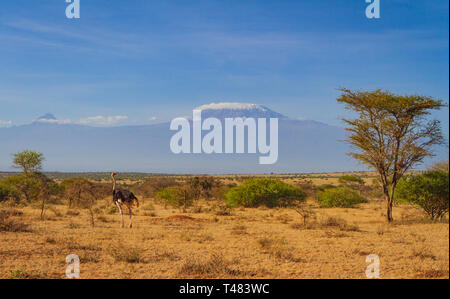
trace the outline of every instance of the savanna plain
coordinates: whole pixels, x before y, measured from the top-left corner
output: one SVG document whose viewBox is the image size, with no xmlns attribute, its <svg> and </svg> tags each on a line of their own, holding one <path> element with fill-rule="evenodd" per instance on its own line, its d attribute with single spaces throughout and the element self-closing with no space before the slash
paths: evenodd
<svg viewBox="0 0 450 299">
<path fill-rule="evenodd" d="M 120 228 L 120 215 L 110 196 L 111 184 L 107 176 L 87 178 L 102 190 L 90 208 L 70 206 L 67 198 L 53 198 L 46 201 L 43 216 L 41 202 L 28 205 L 12 205 L 5 203 L 1 204 L 0 259 L 0 278 L 66 278 L 66 255 L 75 254 L 80 257 L 81 278 L 325 278 L 366 278 L 367 256 L 374 253 L 380 257 L 380 278 L 449 278 L 449 226 L 447 216 L 439 221 L 430 221 L 416 206 L 405 204 L 394 206 L 394 222 L 386 223 L 386 204 L 374 183 L 375 173 L 356 173 L 365 183 L 357 189 L 369 200 L 350 208 L 324 208 L 317 203 L 316 194 L 319 189 L 341 185 L 339 177 L 350 174 L 340 173 L 321 174 L 269 176 L 301 188 L 306 192 L 306 212 L 290 208 L 270 207 L 228 207 L 220 196 L 214 193 L 203 195 L 189 206 L 173 207 L 158 200 L 155 195 L 159 188 L 171 183 L 182 184 L 189 176 L 154 176 L 144 178 L 123 174 L 118 179 L 118 185 L 133 191 L 140 200 L 139 208 L 133 208 L 133 228 L 128 227 L 128 216 L 125 212 L 125 228 Z M 237 186 L 250 176 L 210 176 L 219 186 Z M 61 183 L 63 178 L 54 177 L 54 181 Z"/>
</svg>

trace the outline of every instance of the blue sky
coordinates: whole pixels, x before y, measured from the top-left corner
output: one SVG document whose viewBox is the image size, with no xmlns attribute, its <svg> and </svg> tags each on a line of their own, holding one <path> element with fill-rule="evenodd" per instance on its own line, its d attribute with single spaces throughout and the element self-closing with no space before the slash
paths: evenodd
<svg viewBox="0 0 450 299">
<path fill-rule="evenodd" d="M 394 0 L 381 0 L 381 19 L 371 21 L 365 17 L 365 0 L 293 0 L 222 0 L 170 1 L 130 0 L 126 1 L 81 0 L 81 19 L 66 19 L 64 0 L 5 0 L 0 4 L 0 126 L 27 124 L 48 111 L 63 121 L 90 121 L 94 124 L 136 124 L 162 122 L 187 113 L 194 107 L 211 102 L 234 101 L 262 104 L 290 117 L 312 119 L 336 125 L 342 124 L 338 118 L 346 113 L 336 102 L 337 88 L 369 89 L 381 88 L 404 94 L 423 94 L 449 101 L 449 4 L 447 0 L 420 1 Z M 434 115 L 442 121 L 448 135 L 448 108 Z"/>
</svg>

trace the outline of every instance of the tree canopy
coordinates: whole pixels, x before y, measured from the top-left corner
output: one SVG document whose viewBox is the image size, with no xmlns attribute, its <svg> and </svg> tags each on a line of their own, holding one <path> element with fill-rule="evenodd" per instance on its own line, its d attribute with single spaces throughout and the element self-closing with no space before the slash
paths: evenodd
<svg viewBox="0 0 450 299">
<path fill-rule="evenodd" d="M 347 109 L 356 113 L 357 117 L 352 119 L 348 118 L 343 119 L 347 126 L 346 130 L 350 133 L 347 142 L 355 149 L 349 155 L 374 169 L 378 172 L 383 188 L 384 194 L 388 203 L 387 217 L 389 221 L 393 221 L 392 212 L 392 206 L 396 185 L 403 175 L 416 164 L 423 162 L 425 158 L 433 156 L 434 146 L 441 145 L 445 143 L 442 133 L 440 122 L 436 120 L 429 120 L 428 117 L 432 111 L 446 106 L 441 100 L 437 100 L 430 97 L 415 95 L 396 95 L 388 91 L 376 90 L 372 92 L 360 91 L 352 91 L 348 89 L 341 89 L 342 93 L 337 100 L 341 103 L 345 104 Z"/>
<path fill-rule="evenodd" d="M 42 164 L 44 160 L 44 157 L 42 153 L 28 150 L 27 150 L 13 154 L 13 167 L 19 169 L 21 169 L 24 173 L 28 173 L 40 171 L 42 168 Z"/>
</svg>

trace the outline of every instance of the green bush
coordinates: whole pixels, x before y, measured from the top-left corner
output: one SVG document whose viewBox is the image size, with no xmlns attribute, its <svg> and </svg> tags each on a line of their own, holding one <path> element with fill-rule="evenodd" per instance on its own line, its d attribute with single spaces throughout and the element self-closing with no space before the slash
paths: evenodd
<svg viewBox="0 0 450 299">
<path fill-rule="evenodd" d="M 0 181 L 0 185 L 2 186 L 3 190 L 8 190 L 8 197 L 14 194 L 17 201 L 24 199 L 28 203 L 38 200 L 41 189 L 42 184 L 38 176 L 33 174 L 19 174 L 17 175 L 8 177 Z"/>
<path fill-rule="evenodd" d="M 12 191 L 11 189 L 5 186 L 2 186 L 0 181 L 0 202 L 8 200 Z"/>
<path fill-rule="evenodd" d="M 305 201 L 306 195 L 300 188 L 292 186 L 277 179 L 263 178 L 251 178 L 244 181 L 242 185 L 231 189 L 226 193 L 227 202 L 229 205 L 234 206 L 255 207 L 264 205 L 270 208 L 278 206 L 288 206 L 297 202 Z"/>
<path fill-rule="evenodd" d="M 338 181 L 345 187 L 355 189 L 359 188 L 364 185 L 364 181 L 361 177 L 353 175 L 347 175 L 339 177 Z"/>
<path fill-rule="evenodd" d="M 330 184 L 323 184 L 316 187 L 317 192 L 318 191 L 325 191 L 323 190 L 338 188 L 334 185 Z"/>
<path fill-rule="evenodd" d="M 171 177 L 153 177 L 148 179 L 147 179 L 142 183 L 141 183 L 134 187 L 132 191 L 142 196 L 143 197 L 155 197 L 157 193 L 165 188 L 170 187 L 181 185 L 173 178 Z"/>
<path fill-rule="evenodd" d="M 436 170 L 427 172 L 421 175 L 410 176 L 406 176 L 401 179 L 397 187 L 396 200 L 401 203 L 410 203 L 420 206 L 432 220 L 442 219 L 449 210 L 449 173 L 442 171 Z"/>
<path fill-rule="evenodd" d="M 156 194 L 156 199 L 160 200 L 165 206 L 168 205 L 180 208 L 182 207 L 186 208 L 192 205 L 194 200 L 194 196 L 188 191 L 186 187 L 180 186 L 174 186 L 168 187 L 163 189 Z"/>
<path fill-rule="evenodd" d="M 350 208 L 358 204 L 367 202 L 367 200 L 355 191 L 347 188 L 334 188 L 330 189 L 326 189 L 322 191 L 319 191 L 317 195 L 317 199 L 322 207 L 335 207 Z"/>
</svg>

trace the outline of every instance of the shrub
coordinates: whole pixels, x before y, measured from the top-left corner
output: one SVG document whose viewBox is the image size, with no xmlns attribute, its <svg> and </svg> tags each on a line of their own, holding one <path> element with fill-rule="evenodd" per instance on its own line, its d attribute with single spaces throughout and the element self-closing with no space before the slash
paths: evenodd
<svg viewBox="0 0 450 299">
<path fill-rule="evenodd" d="M 160 191 L 156 194 L 156 198 L 162 202 L 163 202 L 165 206 L 168 205 L 180 208 L 182 207 L 185 209 L 193 204 L 194 198 L 190 192 L 184 187 L 172 186 L 173 187 L 168 187 Z"/>
<path fill-rule="evenodd" d="M 93 206 L 94 206 L 97 193 L 96 194 L 95 184 L 92 183 L 85 179 L 79 178 L 81 179 L 72 179 L 63 183 L 65 186 L 65 194 L 68 199 L 69 207 L 76 207 L 83 208 L 88 210 L 90 214 L 91 225 L 94 226 L 95 223 Z"/>
<path fill-rule="evenodd" d="M 77 205 L 77 201 L 79 201 L 76 190 L 83 186 L 85 187 L 89 185 L 89 189 L 96 195 L 96 199 L 105 198 L 109 198 L 111 195 L 111 190 L 109 185 L 105 184 L 98 183 L 94 183 L 87 179 L 75 177 L 76 178 L 71 178 L 65 179 L 61 182 L 60 186 L 61 190 L 65 197 L 68 201 L 69 208 Z"/>
<path fill-rule="evenodd" d="M 367 202 L 367 200 L 355 191 L 347 188 L 335 188 L 331 189 L 326 189 L 322 191 L 319 191 L 317 195 L 317 199 L 322 207 L 333 207 L 350 208 L 358 204 Z"/>
<path fill-rule="evenodd" d="M 119 243 L 112 246 L 108 249 L 109 253 L 113 259 L 117 262 L 136 263 L 143 263 L 144 261 L 141 255 L 141 251 L 136 248 L 128 247 L 124 246 L 123 244 L 119 242 Z"/>
<path fill-rule="evenodd" d="M 43 219 L 46 206 L 48 202 L 57 202 L 57 196 L 60 192 L 59 185 L 41 173 L 32 172 L 30 173 L 23 173 L 3 179 L 0 184 L 8 190 L 8 198 L 18 202 L 22 199 L 28 204 L 39 204 L 41 211 L 41 219 Z"/>
<path fill-rule="evenodd" d="M 194 176 L 192 177 L 188 177 L 185 181 L 184 187 L 190 192 L 195 201 L 201 198 L 207 199 L 206 200 L 214 198 L 216 199 L 220 199 L 221 193 L 222 185 L 220 181 L 211 176 Z"/>
<path fill-rule="evenodd" d="M 9 193 L 9 190 L 4 187 L 0 185 L 0 202 L 5 201 L 7 200 L 9 196 L 8 197 Z"/>
<path fill-rule="evenodd" d="M 341 184 L 351 187 L 359 187 L 363 185 L 364 185 L 364 180 L 361 178 L 357 176 L 353 175 L 344 175 L 346 176 L 342 176 L 338 179 Z"/>
<path fill-rule="evenodd" d="M 20 174 L 8 177 L 2 180 L 1 183 L 3 190 L 8 190 L 8 198 L 13 192 L 18 195 L 18 201 L 22 198 L 28 203 L 35 201 L 37 201 L 40 193 L 41 187 L 40 181 L 37 178 L 37 177 L 31 174 Z"/>
<path fill-rule="evenodd" d="M 30 232 L 29 227 L 28 225 L 24 223 L 19 220 L 16 220 L 12 218 L 10 218 L 11 214 L 10 211 L 0 210 L 0 232 Z"/>
<path fill-rule="evenodd" d="M 227 192 L 232 188 L 236 187 L 238 185 L 234 184 L 230 184 L 224 185 L 217 184 L 211 189 L 209 198 L 212 199 L 219 201 L 225 201 Z"/>
<path fill-rule="evenodd" d="M 168 177 L 153 177 L 155 178 L 150 178 L 146 180 L 141 184 L 134 188 L 134 190 L 138 194 L 142 195 L 144 197 L 153 197 L 160 191 L 166 188 L 180 185 L 174 178 Z"/>
<path fill-rule="evenodd" d="M 421 175 L 410 176 L 406 176 L 401 179 L 397 187 L 396 200 L 401 203 L 410 203 L 420 206 L 429 217 L 433 220 L 442 219 L 449 210 L 449 173 L 437 170 L 427 172 Z"/>
<path fill-rule="evenodd" d="M 221 205 L 216 205 L 211 208 L 211 211 L 213 211 L 215 215 L 220 216 L 230 216 L 232 215 L 232 211 L 230 207 L 226 205 L 220 204 Z"/>
<path fill-rule="evenodd" d="M 264 205 L 270 208 L 280 206 L 288 206 L 297 202 L 305 201 L 306 195 L 300 188 L 292 186 L 277 179 L 265 178 L 252 178 L 243 182 L 242 186 L 235 187 L 229 190 L 226 195 L 227 203 L 232 206 L 256 207 Z"/>
<path fill-rule="evenodd" d="M 359 232 L 360 230 L 358 225 L 357 224 L 353 224 L 353 225 L 347 223 L 344 219 L 337 217 L 328 217 L 319 224 L 323 227 L 333 227 L 337 228 L 342 231 L 352 232 Z"/>
<path fill-rule="evenodd" d="M 316 214 L 311 206 L 304 203 L 300 203 L 300 204 L 293 205 L 292 208 L 302 217 L 303 221 L 303 225 L 306 226 L 309 218 L 315 218 L 316 216 Z"/>
<path fill-rule="evenodd" d="M 278 259 L 283 260 L 287 260 L 293 262 L 299 262 L 302 260 L 293 256 L 293 251 L 294 249 L 288 245 L 286 240 L 282 238 L 263 237 L 257 240 L 257 241 L 262 250 L 266 253 Z"/>
<path fill-rule="evenodd" d="M 230 263 L 224 259 L 222 255 L 217 253 L 213 253 L 207 260 L 201 259 L 197 257 L 191 257 L 185 260 L 180 269 L 178 274 L 184 275 L 207 276 L 216 276 L 220 274 L 233 276 L 241 274 L 241 271 L 230 268 Z"/>
<path fill-rule="evenodd" d="M 18 199 L 18 198 L 14 196 L 14 191 L 11 187 L 2 185 L 0 180 L 0 202 L 6 201 L 12 198 L 14 198 Z"/>
<path fill-rule="evenodd" d="M 316 187 L 317 191 L 324 191 L 324 190 L 337 188 L 337 187 L 331 184 L 323 184 Z"/>
<path fill-rule="evenodd" d="M 315 198 L 316 194 L 316 188 L 311 181 L 307 181 L 309 182 L 299 183 L 298 182 L 297 186 L 306 193 L 307 197 L 311 198 Z"/>
</svg>

